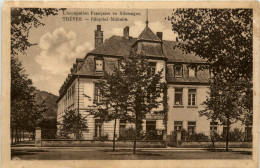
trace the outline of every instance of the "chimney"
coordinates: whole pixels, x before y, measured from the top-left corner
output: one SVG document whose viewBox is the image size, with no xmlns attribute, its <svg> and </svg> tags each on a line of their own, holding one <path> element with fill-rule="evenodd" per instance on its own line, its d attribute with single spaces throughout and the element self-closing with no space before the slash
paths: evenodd
<svg viewBox="0 0 260 168">
<path fill-rule="evenodd" d="M 161 32 L 157 32 L 156 34 L 159 39 L 162 40 L 163 33 Z"/>
<path fill-rule="evenodd" d="M 99 46 L 99 45 L 103 43 L 103 31 L 101 31 L 101 25 L 97 25 L 97 30 L 94 31 L 95 35 L 95 48 Z"/>
<path fill-rule="evenodd" d="M 123 31 L 123 35 L 125 39 L 129 39 L 129 26 L 126 26 Z"/>
</svg>

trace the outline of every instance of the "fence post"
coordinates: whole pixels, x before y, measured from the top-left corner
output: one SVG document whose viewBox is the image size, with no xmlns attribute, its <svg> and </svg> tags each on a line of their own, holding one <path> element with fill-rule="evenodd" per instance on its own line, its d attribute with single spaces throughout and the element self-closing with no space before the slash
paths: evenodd
<svg viewBox="0 0 260 168">
<path fill-rule="evenodd" d="M 177 131 L 176 142 L 177 140 L 177 147 L 180 147 L 181 137 L 181 131 Z"/>
<path fill-rule="evenodd" d="M 37 147 L 41 147 L 41 128 L 40 127 L 36 127 L 35 132 L 35 146 Z"/>
</svg>

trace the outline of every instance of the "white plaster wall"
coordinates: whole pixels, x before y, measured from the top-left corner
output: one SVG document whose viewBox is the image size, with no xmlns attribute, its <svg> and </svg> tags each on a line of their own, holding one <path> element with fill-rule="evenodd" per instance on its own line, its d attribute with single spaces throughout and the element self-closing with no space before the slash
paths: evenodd
<svg viewBox="0 0 260 168">
<path fill-rule="evenodd" d="M 187 130 L 188 125 L 188 121 L 196 121 L 196 132 L 200 132 L 205 134 L 208 135 L 210 134 L 210 120 L 208 120 L 205 116 L 201 116 L 199 115 L 199 111 L 204 109 L 204 106 L 201 104 L 205 101 L 208 94 L 209 88 L 206 86 L 202 86 L 194 85 L 196 86 L 188 85 L 169 85 L 168 88 L 168 101 L 169 109 L 168 116 L 167 131 L 167 135 L 170 135 L 171 133 L 174 129 L 174 121 L 182 121 L 183 123 L 183 128 Z M 183 88 L 183 108 L 175 108 L 174 105 L 174 88 L 177 88 L 175 87 L 182 88 Z M 198 106 L 195 108 L 191 108 L 187 107 L 188 103 L 188 89 L 190 88 L 196 88 L 197 90 L 196 98 L 197 98 L 196 106 Z M 243 130 L 244 132 L 244 125 L 239 121 L 231 125 L 231 130 L 235 128 L 238 128 Z M 223 129 L 222 125 L 218 126 L 218 133 L 222 133 Z"/>
<path fill-rule="evenodd" d="M 182 121 L 183 123 L 183 128 L 187 130 L 188 122 L 189 121 L 196 121 L 196 131 L 199 132 L 205 132 L 203 133 L 209 132 L 210 129 L 209 124 L 210 120 L 209 122 L 205 117 L 200 117 L 198 111 L 203 109 L 203 106 L 201 105 L 206 98 L 207 93 L 208 89 L 206 86 L 202 86 L 194 85 L 196 86 L 188 85 L 169 85 L 168 90 L 168 103 L 169 107 L 167 129 L 167 134 L 169 135 L 174 129 L 174 121 Z M 174 92 L 175 94 L 174 88 L 177 88 L 175 87 L 182 88 L 183 88 L 183 108 L 178 108 L 174 107 Z M 190 88 L 196 88 L 197 92 L 196 97 L 196 107 L 189 108 L 188 105 L 188 89 Z"/>
</svg>

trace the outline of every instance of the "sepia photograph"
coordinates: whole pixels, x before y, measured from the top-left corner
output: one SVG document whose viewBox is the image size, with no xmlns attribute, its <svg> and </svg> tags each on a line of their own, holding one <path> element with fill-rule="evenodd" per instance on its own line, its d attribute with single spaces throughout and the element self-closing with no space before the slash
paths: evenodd
<svg viewBox="0 0 260 168">
<path fill-rule="evenodd" d="M 221 8 L 207 7 L 199 8 L 170 6 L 166 8 L 156 8 L 143 5 L 138 7 L 106 7 L 97 3 L 96 7 L 84 5 L 79 7 L 55 6 L 8 6 L 9 12 L 7 30 L 10 34 L 7 45 L 9 49 L 6 53 L 8 68 L 10 82 L 5 87 L 9 94 L 9 115 L 5 116 L 5 120 L 9 120 L 9 126 L 5 125 L 7 134 L 10 162 L 26 161 L 69 160 L 79 161 L 118 160 L 149 160 L 190 161 L 230 160 L 238 163 L 252 161 L 254 157 L 258 158 L 258 144 L 253 143 L 258 141 L 259 118 L 256 110 L 255 101 L 259 103 L 255 82 L 259 80 L 255 76 L 254 62 L 259 62 L 259 54 L 254 58 L 253 39 L 255 9 L 249 7 L 241 8 Z M 2 63 L 2 69 L 8 69 Z M 258 160 L 253 165 L 257 167 Z"/>
</svg>

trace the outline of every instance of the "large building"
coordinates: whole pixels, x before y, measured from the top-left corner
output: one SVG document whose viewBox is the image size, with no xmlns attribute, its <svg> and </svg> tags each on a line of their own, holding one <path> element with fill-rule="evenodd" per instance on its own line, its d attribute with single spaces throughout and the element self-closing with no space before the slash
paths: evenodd
<svg viewBox="0 0 260 168">
<path fill-rule="evenodd" d="M 163 74 L 168 86 L 168 108 L 167 135 L 171 135 L 173 131 L 184 129 L 190 132 L 200 132 L 209 135 L 211 130 L 215 130 L 220 133 L 226 130 L 225 127 L 217 125 L 204 117 L 200 117 L 198 111 L 204 109 L 202 104 L 206 99 L 207 94 L 209 90 L 209 81 L 210 75 L 208 70 L 199 70 L 196 68 L 190 68 L 191 63 L 199 66 L 206 63 L 203 59 L 192 54 L 186 54 L 176 47 L 177 42 L 171 41 L 163 40 L 163 32 L 154 33 L 149 27 L 147 22 L 146 26 L 140 35 L 136 38 L 130 36 L 129 31 L 129 27 L 124 27 L 122 36 L 113 36 L 104 41 L 103 38 L 103 32 L 101 29 L 101 25 L 97 25 L 97 30 L 94 31 L 95 45 L 95 49 L 86 54 L 85 58 L 78 58 L 66 80 L 59 91 L 57 118 L 58 122 L 61 122 L 63 116 L 67 110 L 73 109 L 77 109 L 83 116 L 87 116 L 87 121 L 88 129 L 83 132 L 84 139 L 92 140 L 104 135 L 109 134 L 109 140 L 113 138 L 114 121 L 103 123 L 90 112 L 88 111 L 95 110 L 91 106 L 97 101 L 99 101 L 98 88 L 97 83 L 104 71 L 111 72 L 114 66 L 117 65 L 119 59 L 130 54 L 130 50 L 134 50 L 138 53 L 142 53 L 149 57 L 152 68 L 157 72 L 163 69 Z M 143 123 L 143 131 L 156 130 L 160 133 L 164 132 L 165 128 L 163 121 L 163 116 L 154 113 L 147 115 Z M 119 135 L 124 130 L 134 125 L 124 122 L 126 121 L 117 121 L 116 135 Z M 231 126 L 245 129 L 239 122 Z"/>
</svg>

